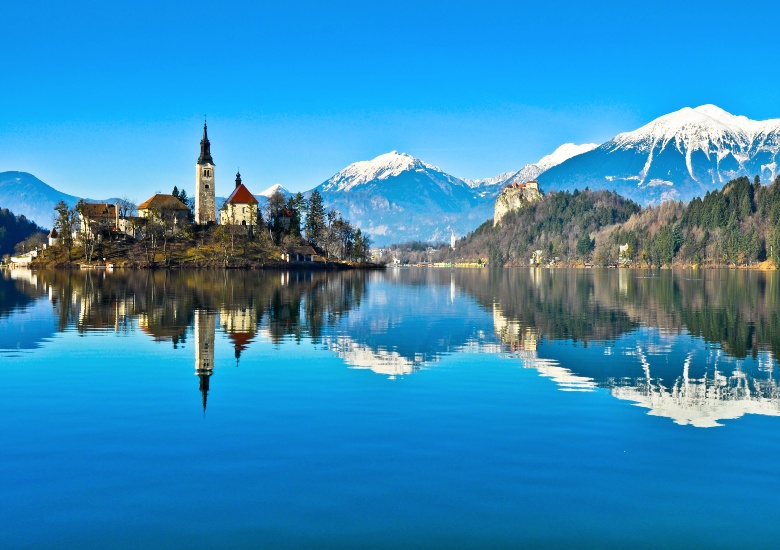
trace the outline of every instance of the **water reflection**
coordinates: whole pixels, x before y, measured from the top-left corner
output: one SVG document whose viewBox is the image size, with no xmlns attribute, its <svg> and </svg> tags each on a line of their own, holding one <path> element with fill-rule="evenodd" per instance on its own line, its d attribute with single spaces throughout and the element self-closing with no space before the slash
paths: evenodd
<svg viewBox="0 0 780 550">
<path fill-rule="evenodd" d="M 217 331 L 228 338 L 237 367 L 259 340 L 283 349 L 288 343 L 308 341 L 341 359 L 350 368 L 367 369 L 392 378 L 432 366 L 451 353 L 488 353 L 534 369 L 566 391 L 593 391 L 599 388 L 682 424 L 709 426 L 747 414 L 780 415 L 776 358 L 780 347 L 778 282 L 776 273 L 720 271 L 691 272 L 608 270 L 415 270 L 376 272 L 293 272 L 161 271 L 5 272 L 0 280 L 0 353 L 8 354 L 43 346 L 56 332 L 71 331 L 87 336 L 95 332 L 113 332 L 120 336 L 146 337 L 192 354 L 205 412 L 213 372 Z"/>
<path fill-rule="evenodd" d="M 780 415 L 780 397 L 776 367 L 777 333 L 771 329 L 777 314 L 777 276 L 773 273 L 710 271 L 701 273 L 643 272 L 621 270 L 556 272 L 545 270 L 494 274 L 492 303 L 495 333 L 511 354 L 567 390 L 606 388 L 616 397 L 649 409 L 649 414 L 671 418 L 678 424 L 708 427 L 720 425 L 721 420 L 738 418 L 746 414 Z M 517 295 L 518 289 L 534 289 L 524 296 Z"/>
</svg>

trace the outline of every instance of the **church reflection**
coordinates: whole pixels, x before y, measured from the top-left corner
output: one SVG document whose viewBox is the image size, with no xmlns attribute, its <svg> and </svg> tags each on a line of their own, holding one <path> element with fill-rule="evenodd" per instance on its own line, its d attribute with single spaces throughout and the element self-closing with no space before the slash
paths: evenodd
<svg viewBox="0 0 780 550">
<path fill-rule="evenodd" d="M 204 414 L 206 412 L 210 378 L 214 372 L 215 352 L 216 313 L 202 310 L 196 310 L 194 318 L 195 352 L 195 373 L 199 380 L 199 387 L 202 397 L 202 403 Z"/>
</svg>

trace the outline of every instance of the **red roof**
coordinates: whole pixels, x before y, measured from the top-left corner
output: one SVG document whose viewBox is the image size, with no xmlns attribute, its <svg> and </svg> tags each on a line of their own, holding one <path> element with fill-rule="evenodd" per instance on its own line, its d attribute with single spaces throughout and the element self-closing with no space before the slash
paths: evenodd
<svg viewBox="0 0 780 550">
<path fill-rule="evenodd" d="M 247 188 L 243 184 L 239 184 L 234 190 L 232 194 L 227 198 L 226 203 L 241 204 L 258 204 L 258 201 Z"/>
</svg>

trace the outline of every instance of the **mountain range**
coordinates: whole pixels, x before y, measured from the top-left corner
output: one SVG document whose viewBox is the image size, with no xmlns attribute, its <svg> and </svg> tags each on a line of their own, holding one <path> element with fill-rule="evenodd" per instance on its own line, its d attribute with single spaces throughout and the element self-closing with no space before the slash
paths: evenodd
<svg viewBox="0 0 780 550">
<path fill-rule="evenodd" d="M 543 191 L 585 189 L 608 189 L 647 206 L 671 199 L 687 201 L 722 186 L 734 177 L 759 175 L 765 184 L 777 177 L 780 152 L 780 119 L 757 121 L 731 114 L 713 105 L 703 105 L 695 108 L 685 108 L 660 117 L 633 131 L 622 133 L 602 144 L 564 144 L 537 162 L 490 178 L 472 180 L 458 178 L 433 165 L 405 153 L 393 151 L 370 160 L 353 163 L 316 187 L 323 196 L 327 207 L 339 210 L 344 217 L 369 234 L 376 245 L 413 240 L 432 241 L 448 239 L 452 231 L 460 237 L 492 216 L 495 198 L 506 185 L 537 179 Z M 61 199 L 72 206 L 79 198 L 60 192 L 31 175 L 23 172 L 0 172 L 0 205 L 48 227 L 51 223 L 54 205 Z M 288 191 L 277 184 L 256 196 L 263 204 L 277 186 L 287 195 Z"/>
<path fill-rule="evenodd" d="M 687 107 L 660 117 L 634 131 L 619 134 L 595 149 L 573 157 L 545 171 L 537 177 L 543 190 L 572 190 L 576 188 L 609 189 L 642 204 L 653 204 L 669 199 L 688 201 L 711 190 L 719 189 L 730 180 L 740 176 L 759 176 L 764 183 L 769 182 L 776 178 L 780 151 L 780 119 L 755 121 L 742 116 L 735 116 L 713 105 L 703 105 L 693 109 Z"/>
<path fill-rule="evenodd" d="M 348 219 L 370 235 L 375 244 L 380 245 L 412 240 L 431 241 L 448 240 L 452 232 L 461 237 L 492 216 L 496 197 L 506 185 L 517 182 L 522 183 L 533 179 L 545 170 L 583 152 L 596 148 L 596 144 L 565 144 L 536 163 L 526 165 L 518 171 L 503 173 L 495 177 L 477 180 L 460 179 L 444 172 L 439 168 L 407 154 L 393 151 L 370 160 L 353 163 L 317 187 L 328 207 L 337 209 Z"/>
</svg>

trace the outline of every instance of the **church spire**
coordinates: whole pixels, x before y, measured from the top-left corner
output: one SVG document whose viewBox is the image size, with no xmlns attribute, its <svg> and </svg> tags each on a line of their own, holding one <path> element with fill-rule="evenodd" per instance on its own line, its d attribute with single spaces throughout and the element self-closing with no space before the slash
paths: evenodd
<svg viewBox="0 0 780 550">
<path fill-rule="evenodd" d="M 204 415 L 205 416 L 207 405 L 207 399 L 209 388 L 209 383 L 210 373 L 202 373 L 198 375 L 200 381 L 199 388 L 201 392 L 202 396 L 202 403 Z"/>
<path fill-rule="evenodd" d="M 214 164 L 210 151 L 210 143 L 207 134 L 207 125 L 204 119 L 204 124 L 203 137 L 200 143 L 201 150 L 200 155 L 198 159 L 198 164 Z"/>
</svg>

